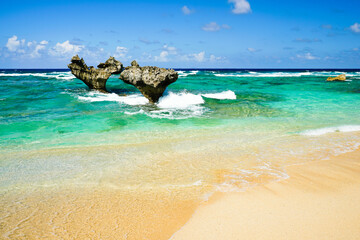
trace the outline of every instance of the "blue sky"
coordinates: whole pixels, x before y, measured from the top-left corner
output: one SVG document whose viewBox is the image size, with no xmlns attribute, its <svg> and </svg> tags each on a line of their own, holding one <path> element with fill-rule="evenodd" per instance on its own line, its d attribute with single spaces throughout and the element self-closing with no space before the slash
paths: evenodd
<svg viewBox="0 0 360 240">
<path fill-rule="evenodd" d="M 360 0 L 271 0 L 235 0 L 161 1 L 157 0 L 141 1 L 113 1 L 109 0 L 99 1 L 84 0 L 70 1 L 45 0 L 39 1 L 12 1 L 1 1 L 0 16 L 0 68 L 65 68 L 74 54 L 78 54 L 90 65 L 95 65 L 113 55 L 127 66 L 134 58 L 142 65 L 152 65 L 177 68 L 360 68 Z"/>
</svg>

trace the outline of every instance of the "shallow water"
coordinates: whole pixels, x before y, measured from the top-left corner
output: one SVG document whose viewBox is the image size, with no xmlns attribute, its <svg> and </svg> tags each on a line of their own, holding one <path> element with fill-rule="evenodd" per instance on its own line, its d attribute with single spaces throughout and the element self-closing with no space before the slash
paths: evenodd
<svg viewBox="0 0 360 240">
<path fill-rule="evenodd" d="M 238 70 L 180 71 L 177 82 L 169 86 L 165 94 L 156 105 L 151 105 L 134 87 L 125 84 L 114 75 L 108 81 L 109 94 L 88 90 L 82 82 L 76 79 L 67 71 L 0 71 L 0 188 L 6 199 L 7 194 L 19 191 L 21 196 L 35 192 L 69 188 L 80 192 L 84 189 L 95 189 L 123 191 L 131 191 L 135 193 L 167 191 L 175 196 L 186 191 L 186 196 L 192 199 L 204 199 L 215 191 L 243 191 L 252 186 L 289 177 L 283 167 L 288 165 L 321 159 L 356 149 L 360 143 L 360 70 L 345 72 L 348 78 L 347 82 L 326 82 L 326 77 L 337 75 L 345 71 L 244 71 Z M 16 208 L 9 202 L 4 201 L 9 212 Z M 8 215 L 0 217 L 4 222 Z M 139 211 L 134 204 L 134 212 Z"/>
</svg>

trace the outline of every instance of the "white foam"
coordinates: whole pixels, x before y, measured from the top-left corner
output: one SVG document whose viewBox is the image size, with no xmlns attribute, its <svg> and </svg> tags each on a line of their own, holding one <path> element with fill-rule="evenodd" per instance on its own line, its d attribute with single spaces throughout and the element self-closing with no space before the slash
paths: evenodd
<svg viewBox="0 0 360 240">
<path fill-rule="evenodd" d="M 155 118 L 178 119 L 183 119 L 202 116 L 208 109 L 202 105 L 206 102 L 202 96 L 217 99 L 236 99 L 235 93 L 229 90 L 220 93 L 202 94 L 195 94 L 187 92 L 183 92 L 177 93 L 171 92 L 161 97 L 156 105 L 157 108 L 153 109 L 137 109 L 133 111 L 129 110 L 125 111 L 124 114 L 131 115 L 144 114 L 150 117 Z M 114 93 L 108 94 L 95 91 L 92 91 L 77 97 L 79 100 L 93 102 L 111 101 L 118 102 L 129 105 L 144 105 L 148 104 L 148 100 L 140 94 L 135 94 L 127 96 L 120 96 Z"/>
<path fill-rule="evenodd" d="M 193 71 L 185 71 L 187 72 L 183 71 L 177 71 L 177 72 L 179 75 L 179 77 L 185 77 L 189 75 L 195 75 L 200 71 L 195 70 Z"/>
<path fill-rule="evenodd" d="M 318 72 L 271 72 L 267 73 L 261 72 L 255 72 L 250 71 L 250 72 L 229 73 L 220 73 L 214 74 L 215 76 L 220 77 L 295 77 L 310 76 L 323 77 L 336 76 L 340 74 L 346 74 L 347 77 L 354 77 L 359 76 L 359 72 L 352 72 L 354 73 L 346 72 L 348 73 L 342 72 L 328 72 L 324 71 Z"/>
<path fill-rule="evenodd" d="M 207 98 L 220 99 L 232 99 L 232 100 L 236 99 L 236 96 L 234 92 L 230 90 L 226 91 L 225 91 L 218 93 L 207 94 L 203 94 L 201 95 Z"/>
<path fill-rule="evenodd" d="M 1 76 L 8 77 L 20 77 L 25 76 L 23 77 L 30 76 L 47 78 L 54 78 L 64 80 L 68 80 L 76 78 L 71 73 L 67 72 L 51 72 L 49 73 L 0 73 L 0 78 Z"/>
<path fill-rule="evenodd" d="M 341 132 L 349 132 L 360 131 L 360 125 L 345 125 L 341 126 L 331 127 L 315 129 L 311 130 L 307 130 L 300 133 L 301 135 L 310 136 L 318 136 L 323 135 L 328 133 Z"/>
<path fill-rule="evenodd" d="M 187 108 L 192 105 L 197 105 L 202 104 L 205 102 L 201 95 L 196 95 L 191 93 L 187 93 L 183 92 L 178 94 L 171 92 L 169 92 L 169 94 L 164 96 L 160 98 L 158 103 L 157 106 L 161 108 L 170 108 L 183 109 Z"/>
<path fill-rule="evenodd" d="M 81 100 L 91 102 L 95 102 L 110 101 L 122 103 L 129 105 L 144 105 L 148 103 L 148 100 L 140 94 L 136 94 L 127 96 L 120 96 L 114 93 L 107 93 L 109 94 L 92 91 L 87 94 L 87 96 L 78 96 L 78 99 Z"/>
</svg>

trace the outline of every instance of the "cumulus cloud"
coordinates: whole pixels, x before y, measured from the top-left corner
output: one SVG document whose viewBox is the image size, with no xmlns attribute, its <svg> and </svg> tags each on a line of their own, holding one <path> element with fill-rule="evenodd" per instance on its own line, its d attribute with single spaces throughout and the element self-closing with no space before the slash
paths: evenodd
<svg viewBox="0 0 360 240">
<path fill-rule="evenodd" d="M 195 54 L 197 53 L 193 54 L 192 55 L 196 61 L 201 62 L 203 62 L 205 59 L 205 53 L 203 50 L 202 52 Z"/>
<path fill-rule="evenodd" d="M 40 52 L 44 50 L 45 50 L 46 46 L 48 43 L 48 41 L 44 40 L 42 41 L 38 44 L 35 43 L 37 42 L 35 42 L 30 45 L 35 45 L 35 46 L 34 50 L 30 53 L 30 57 L 33 58 L 39 57 L 41 56 Z"/>
<path fill-rule="evenodd" d="M 230 26 L 226 24 L 221 25 L 221 26 L 219 25 L 215 22 L 211 22 L 207 24 L 202 27 L 202 30 L 212 32 L 218 31 L 222 29 L 230 29 Z"/>
<path fill-rule="evenodd" d="M 251 12 L 251 8 L 249 2 L 246 0 L 228 0 L 229 3 L 233 3 L 234 5 L 232 12 L 235 14 L 244 14 L 249 13 Z"/>
<path fill-rule="evenodd" d="M 13 52 L 17 50 L 20 45 L 20 39 L 19 41 L 16 35 L 14 35 L 14 36 L 8 39 L 6 46 L 7 47 L 9 51 Z"/>
<path fill-rule="evenodd" d="M 189 15 L 194 12 L 190 9 L 189 9 L 186 5 L 181 8 L 181 9 L 183 13 L 183 14 L 188 15 Z"/>
<path fill-rule="evenodd" d="M 155 56 L 154 59 L 155 61 L 160 62 L 167 62 L 170 60 L 167 57 L 170 55 L 177 55 L 177 50 L 176 48 L 172 46 L 168 46 L 166 43 L 164 46 L 163 44 L 162 50 L 159 56 Z"/>
<path fill-rule="evenodd" d="M 168 62 L 168 58 L 167 58 L 169 54 L 170 53 L 166 51 L 162 51 L 159 56 L 155 56 L 154 59 L 155 61 L 160 62 Z"/>
<path fill-rule="evenodd" d="M 79 45 L 71 44 L 68 39 L 67 41 L 66 41 L 62 43 L 57 43 L 54 47 L 50 49 L 49 54 L 53 56 L 58 56 L 62 57 L 69 56 L 79 53 L 80 51 L 84 49 L 84 47 L 83 45 Z"/>
<path fill-rule="evenodd" d="M 308 53 L 310 52 L 306 53 L 302 55 L 298 54 L 298 55 L 295 56 L 300 59 L 313 60 L 319 59 L 319 58 L 314 56 L 310 53 Z"/>
<path fill-rule="evenodd" d="M 32 41 L 26 42 L 25 38 L 20 40 L 16 35 L 14 35 L 8 39 L 7 44 L 6 42 L 6 47 L 9 52 L 9 54 L 16 55 L 17 57 L 28 58 L 33 58 L 40 57 L 46 48 L 46 46 L 48 43 L 48 41 L 44 40 L 39 43 L 36 42 L 38 41 Z"/>
<path fill-rule="evenodd" d="M 126 56 L 128 52 L 128 49 L 126 47 L 118 46 L 117 45 L 115 52 L 114 57 L 119 58 L 128 58 L 130 57 Z"/>
<path fill-rule="evenodd" d="M 144 59 L 147 61 L 151 61 L 153 60 L 157 62 L 170 62 L 176 60 L 176 61 L 189 62 L 207 62 L 211 61 L 211 62 L 223 60 L 225 58 L 221 57 L 218 57 L 214 55 L 209 55 L 211 56 L 207 57 L 205 51 L 202 51 L 197 53 L 193 53 L 185 54 L 181 52 L 182 51 L 173 46 L 169 46 L 165 44 L 163 46 L 159 55 L 153 57 L 149 54 L 143 54 Z"/>
<path fill-rule="evenodd" d="M 354 23 L 354 24 L 350 26 L 350 30 L 355 33 L 360 33 L 360 24 L 358 23 Z"/>
</svg>

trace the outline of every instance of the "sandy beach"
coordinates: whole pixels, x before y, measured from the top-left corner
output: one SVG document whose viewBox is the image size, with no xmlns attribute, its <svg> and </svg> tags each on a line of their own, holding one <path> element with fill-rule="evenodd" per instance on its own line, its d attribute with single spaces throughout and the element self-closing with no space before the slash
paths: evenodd
<svg viewBox="0 0 360 240">
<path fill-rule="evenodd" d="M 177 232 L 172 236 L 171 240 L 188 239 L 307 239 L 359 239 L 360 231 L 360 149 L 356 151 L 340 155 L 327 160 L 311 162 L 304 164 L 291 166 L 286 169 L 290 177 L 286 180 L 255 187 L 245 192 L 233 193 L 216 193 L 208 201 L 198 208 L 189 221 Z"/>
</svg>

